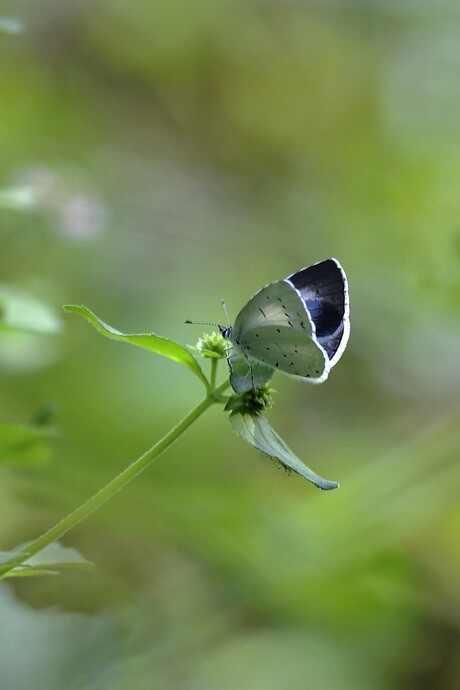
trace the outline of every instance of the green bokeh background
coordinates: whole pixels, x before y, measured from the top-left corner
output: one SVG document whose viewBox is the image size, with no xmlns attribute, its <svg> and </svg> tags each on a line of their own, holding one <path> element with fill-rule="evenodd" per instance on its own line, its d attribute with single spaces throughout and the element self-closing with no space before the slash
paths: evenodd
<svg viewBox="0 0 460 690">
<path fill-rule="evenodd" d="M 298 455 L 322 475 L 341 482 L 341 490 L 322 494 L 296 476 L 287 477 L 235 437 L 221 408 L 214 408 L 147 472 L 63 540 L 97 563 L 96 571 L 3 583 L 0 589 L 0 685 L 3 690 L 279 690 L 457 690 L 460 686 L 460 320 L 460 7 L 456 1 L 394 0 L 246 0 L 133 0 L 3 0 L 0 16 L 22 20 L 22 33 L 0 33 L 0 189 L 26 192 L 28 203 L 0 211 L 0 281 L 44 301 L 60 315 L 63 331 L 57 336 L 0 336 L 0 415 L 7 421 L 25 421 L 46 405 L 53 405 L 58 433 L 49 462 L 0 466 L 0 540 L 5 549 L 35 536 L 85 499 L 159 438 L 200 399 L 202 386 L 187 370 L 151 354 L 102 339 L 84 322 L 60 312 L 62 303 L 85 303 L 107 322 L 124 331 L 153 331 L 193 345 L 201 331 L 183 324 L 183 319 L 222 320 L 220 297 L 225 297 L 232 317 L 260 286 L 328 256 L 337 256 L 348 272 L 353 329 L 348 350 L 325 386 L 309 387 L 276 375 L 277 402 L 268 419 Z"/>
</svg>

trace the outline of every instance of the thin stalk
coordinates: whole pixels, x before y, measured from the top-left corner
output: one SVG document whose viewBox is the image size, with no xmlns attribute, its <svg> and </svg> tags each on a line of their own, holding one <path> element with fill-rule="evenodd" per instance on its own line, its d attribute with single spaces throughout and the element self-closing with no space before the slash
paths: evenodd
<svg viewBox="0 0 460 690">
<path fill-rule="evenodd" d="M 0 580 L 8 572 L 28 559 L 33 555 L 43 550 L 47 546 L 59 539 L 74 527 L 80 523 L 105 503 L 150 465 L 159 455 L 169 447 L 212 405 L 220 401 L 221 393 L 230 385 L 227 381 L 214 390 L 161 439 L 101 489 L 72 512 L 28 545 L 10 560 L 0 566 Z"/>
<path fill-rule="evenodd" d="M 210 385 L 211 390 L 215 389 L 216 378 L 217 368 L 219 360 L 217 359 L 212 358 L 211 361 L 210 383 Z"/>
</svg>

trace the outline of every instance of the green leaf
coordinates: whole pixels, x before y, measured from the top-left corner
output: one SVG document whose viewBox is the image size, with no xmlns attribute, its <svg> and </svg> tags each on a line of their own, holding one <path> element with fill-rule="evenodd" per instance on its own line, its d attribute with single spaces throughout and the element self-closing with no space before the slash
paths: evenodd
<svg viewBox="0 0 460 690">
<path fill-rule="evenodd" d="M 19 562 L 21 559 L 19 555 L 21 546 L 16 548 L 9 552 L 0 551 L 0 576 L 3 571 L 3 567 L 7 564 L 11 566 L 17 563 L 19 566 L 20 564 Z"/>
<path fill-rule="evenodd" d="M 45 304 L 21 288 L 15 286 L 4 284 L 0 284 L 0 332 L 35 334 L 57 334 L 61 329 L 60 321 L 56 314 Z"/>
<path fill-rule="evenodd" d="M 278 461 L 287 469 L 295 472 L 312 483 L 320 489 L 327 490 L 338 488 L 339 483 L 323 479 L 309 468 L 292 452 L 281 438 L 261 415 L 237 412 L 233 412 L 230 416 L 230 422 L 234 431 L 247 442 L 261 452 L 271 458 Z"/>
<path fill-rule="evenodd" d="M 32 577 L 48 575 L 60 575 L 59 571 L 54 570 L 44 569 L 29 567 L 18 566 L 17 569 L 9 571 L 6 575 L 3 576 L 5 579 L 9 577 L 19 578 L 20 577 Z"/>
<path fill-rule="evenodd" d="M 62 546 L 59 542 L 54 542 L 13 569 L 6 573 L 3 577 L 19 577 L 36 576 L 50 574 L 57 575 L 61 570 L 68 569 L 89 571 L 94 568 L 94 564 L 86 559 L 75 549 Z M 14 561 L 23 550 L 27 549 L 27 543 L 19 546 L 11 552 L 0 552 L 0 574 L 1 572 L 1 566 Z"/>
<path fill-rule="evenodd" d="M 146 334 L 125 334 L 113 328 L 99 319 L 95 314 L 85 307 L 81 305 L 65 305 L 64 308 L 67 312 L 73 312 L 83 317 L 87 320 L 102 334 L 109 338 L 122 342 L 126 342 L 169 358 L 181 364 L 186 367 L 198 377 L 208 389 L 208 382 L 201 369 L 197 361 L 189 351 L 184 347 L 175 342 L 152 333 Z"/>
<path fill-rule="evenodd" d="M 0 463 L 7 463 L 15 465 L 25 465 L 39 463 L 47 461 L 51 456 L 51 450 L 49 444 L 50 437 L 54 435 L 53 429 L 42 425 L 19 423 L 0 422 Z"/>
</svg>

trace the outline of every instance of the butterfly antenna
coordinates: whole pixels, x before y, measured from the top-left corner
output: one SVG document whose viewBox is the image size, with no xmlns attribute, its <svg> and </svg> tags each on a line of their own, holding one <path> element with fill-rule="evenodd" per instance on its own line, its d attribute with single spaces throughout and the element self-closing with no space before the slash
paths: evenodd
<svg viewBox="0 0 460 690">
<path fill-rule="evenodd" d="M 188 320 L 188 319 L 184 321 L 185 324 L 200 325 L 208 326 L 212 326 L 220 328 L 220 324 L 207 322 L 196 321 Z"/>
<path fill-rule="evenodd" d="M 224 310 L 225 315 L 226 315 L 228 325 L 230 328 L 230 321 L 228 313 L 226 306 L 225 300 L 222 297 L 221 302 L 221 304 Z"/>
</svg>

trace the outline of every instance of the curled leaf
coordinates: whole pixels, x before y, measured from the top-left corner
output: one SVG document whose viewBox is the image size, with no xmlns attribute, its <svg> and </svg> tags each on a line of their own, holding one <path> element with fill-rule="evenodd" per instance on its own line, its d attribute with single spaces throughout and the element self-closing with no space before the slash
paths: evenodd
<svg viewBox="0 0 460 690">
<path fill-rule="evenodd" d="M 67 312 L 72 312 L 81 316 L 91 323 L 101 334 L 114 340 L 131 344 L 156 353 L 178 362 L 194 373 L 208 389 L 208 383 L 197 361 L 187 349 L 174 341 L 161 337 L 153 333 L 143 334 L 125 334 L 115 329 L 99 319 L 96 315 L 83 305 L 65 305 L 64 308 Z"/>
<path fill-rule="evenodd" d="M 262 453 L 279 462 L 285 468 L 293 471 L 306 479 L 322 490 L 331 490 L 339 487 L 339 483 L 323 479 L 303 463 L 288 447 L 283 440 L 271 427 L 262 415 L 233 411 L 229 418 L 233 429 L 239 436 Z"/>
</svg>

